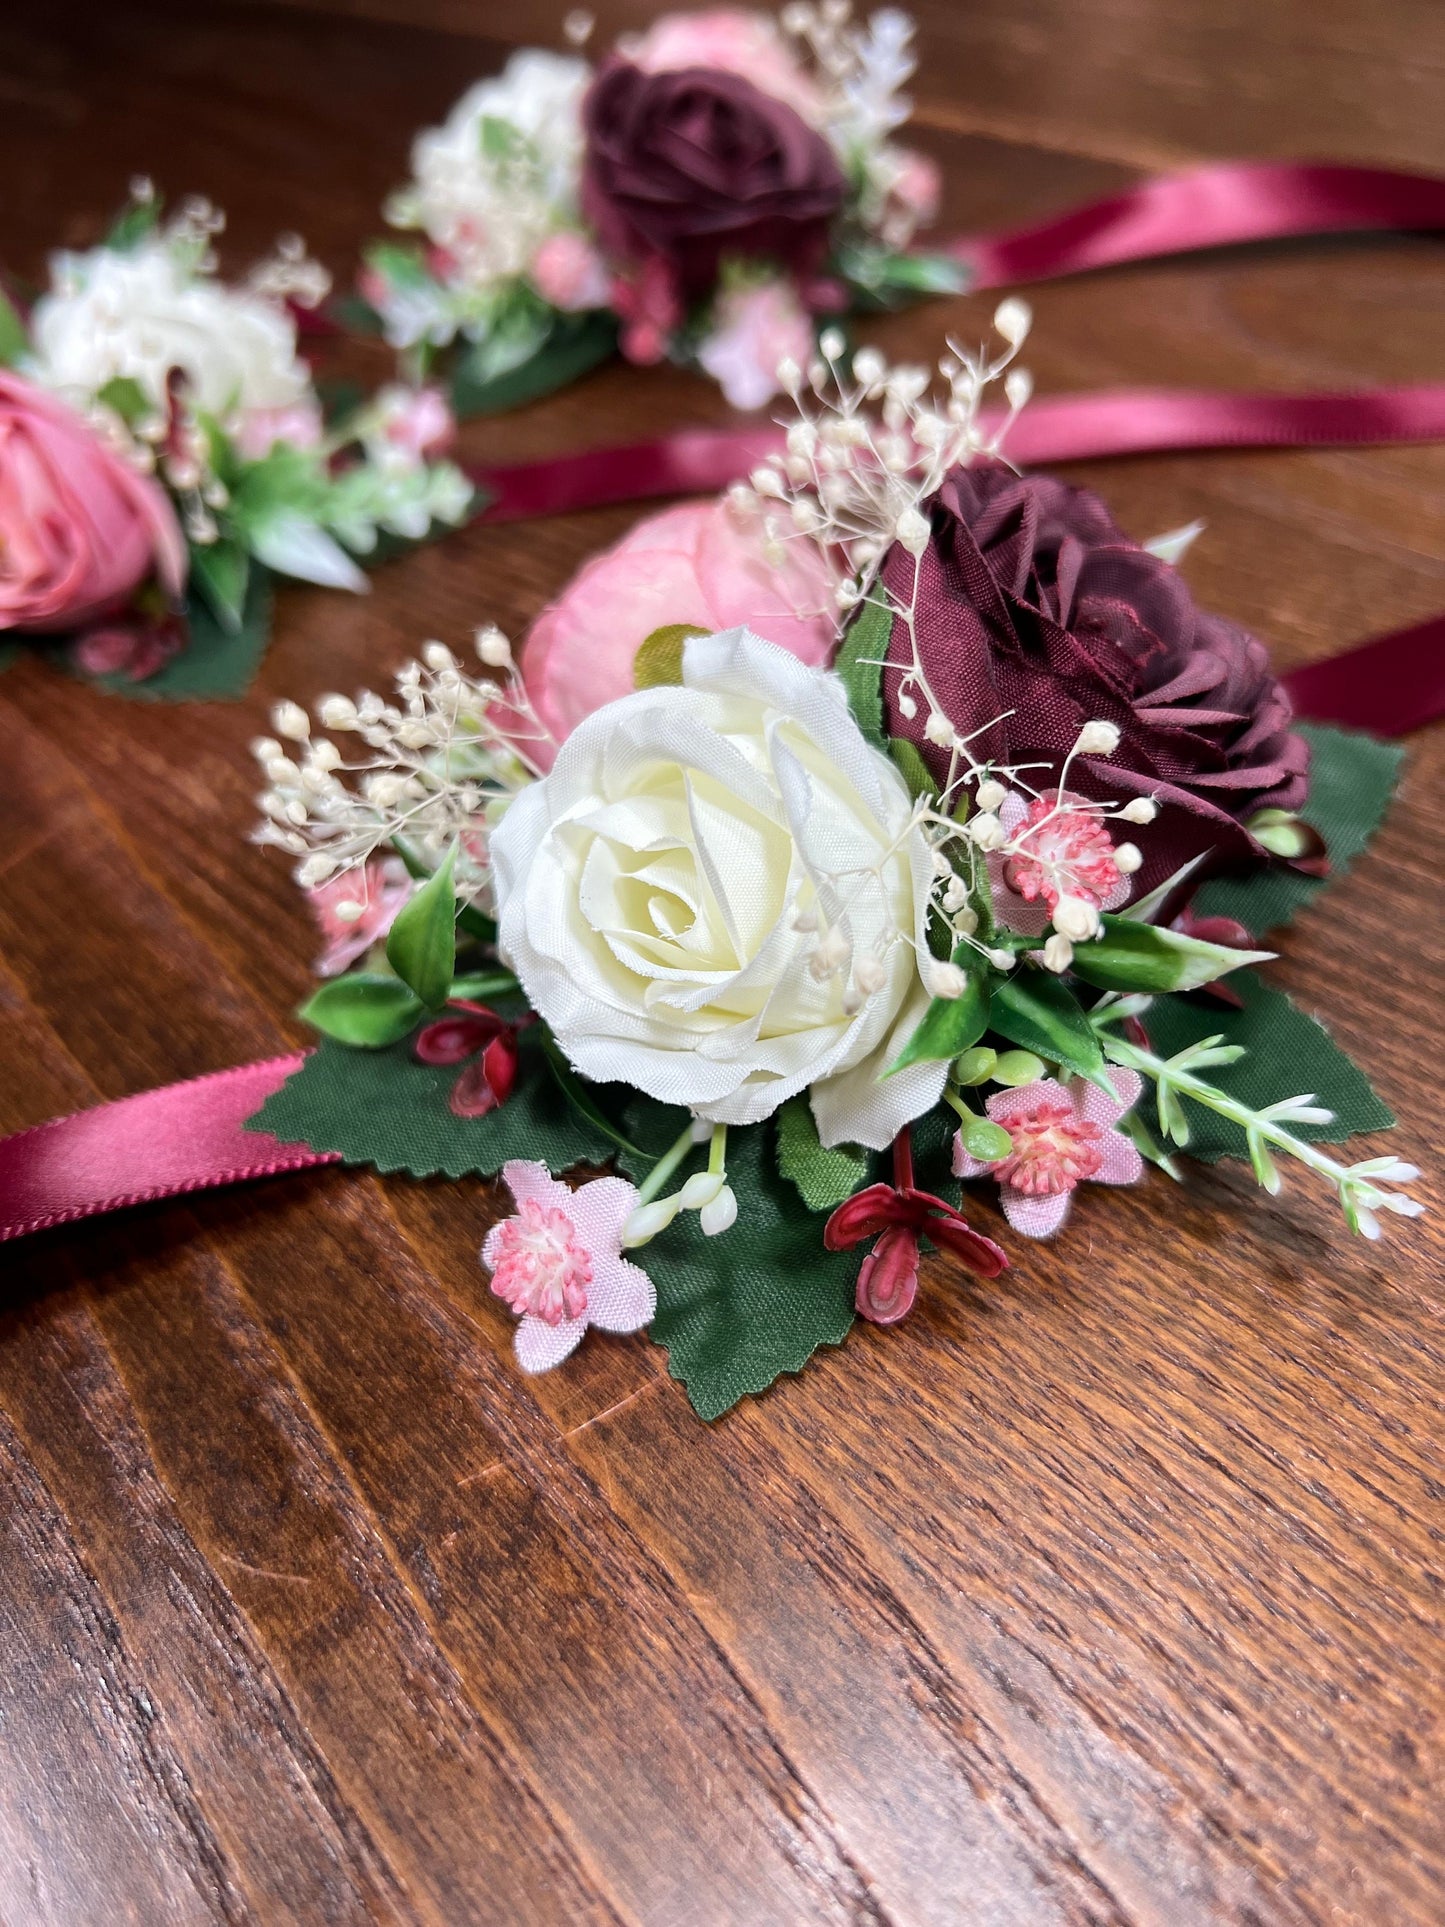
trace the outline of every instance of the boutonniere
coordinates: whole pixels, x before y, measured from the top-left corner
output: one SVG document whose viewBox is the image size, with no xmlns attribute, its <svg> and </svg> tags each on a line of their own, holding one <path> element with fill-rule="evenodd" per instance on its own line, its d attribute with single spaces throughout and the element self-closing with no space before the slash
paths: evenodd
<svg viewBox="0 0 1445 1927">
<path fill-rule="evenodd" d="M 1394 1120 L 1326 1030 L 1268 982 L 1263 934 L 1309 902 L 1360 849 L 1387 805 L 1399 753 L 1362 736 L 1298 725 L 1259 640 L 1197 607 L 1175 565 L 1188 531 L 1144 547 L 1124 536 L 1097 495 L 1006 467 L 979 403 L 995 380 L 1017 411 L 1029 388 L 1014 362 L 1029 316 L 1008 303 L 997 352 L 950 350 L 937 392 L 927 375 L 825 337 L 819 359 L 781 371 L 794 410 L 783 451 L 724 501 L 665 512 L 583 571 L 521 651 L 484 629 L 477 675 L 435 642 L 399 674 L 394 697 L 326 698 L 318 721 L 285 704 L 258 752 L 267 780 L 260 839 L 288 852 L 328 934 L 327 979 L 303 1010 L 324 1041 L 253 1121 L 282 1140 L 394 1171 L 501 1174 L 514 1204 L 481 1253 L 529 1371 L 556 1364 L 587 1330 L 649 1328 L 707 1416 L 843 1338 L 855 1315 L 891 1326 L 914 1304 L 925 1247 L 983 1277 L 1003 1273 L 1020 1241 L 1066 1234 L 1077 1192 L 1187 1175 L 1183 1158 L 1245 1158 L 1268 1194 L 1293 1170 L 1319 1182 L 1363 1236 L 1423 1208 L 1403 1191 L 1415 1168 L 1388 1154 L 1343 1162 L 1325 1145 Z M 569 1187 L 567 1168 L 611 1160 L 618 1175 Z"/>
<path fill-rule="evenodd" d="M 387 204 L 393 226 L 421 235 L 420 244 L 382 243 L 370 248 L 360 293 L 414 373 L 446 353 L 459 413 L 505 408 L 568 381 L 617 350 L 640 365 L 672 357 L 712 374 L 734 406 L 757 409 L 776 392 L 775 367 L 787 355 L 806 363 L 823 318 L 968 284 L 969 270 L 958 260 L 915 252 L 914 235 L 936 215 L 940 182 L 935 164 L 894 138 L 911 111 L 903 91 L 913 71 L 911 20 L 892 8 L 855 23 L 847 4 L 790 4 L 780 15 L 732 9 L 665 15 L 594 59 L 528 48 L 513 55 L 502 74 L 471 87 L 442 125 L 417 136 L 411 181 Z"/>
<path fill-rule="evenodd" d="M 52 257 L 49 285 L 26 315 L 6 302 L 0 320 L 0 632 L 69 639 L 71 661 L 81 672 L 150 697 L 239 694 L 251 677 L 266 637 L 273 574 L 355 591 L 366 586 L 361 567 L 388 540 L 415 540 L 466 519 L 473 491 L 457 467 L 434 458 L 451 439 L 451 414 L 437 391 L 395 387 L 328 414 L 298 342 L 298 322 L 327 294 L 328 277 L 293 238 L 239 284 L 220 278 L 212 245 L 223 218 L 204 202 L 189 201 L 168 219 L 146 182 L 100 247 Z"/>
</svg>

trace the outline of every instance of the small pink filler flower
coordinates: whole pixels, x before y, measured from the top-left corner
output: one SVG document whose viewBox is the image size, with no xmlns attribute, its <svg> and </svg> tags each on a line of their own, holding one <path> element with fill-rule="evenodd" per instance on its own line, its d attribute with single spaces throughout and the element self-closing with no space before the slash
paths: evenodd
<svg viewBox="0 0 1445 1927">
<path fill-rule="evenodd" d="M 603 1177 L 573 1190 L 553 1177 L 541 1162 L 513 1160 L 503 1166 L 502 1175 L 517 1205 L 517 1213 L 489 1231 L 482 1250 L 482 1262 L 492 1273 L 492 1289 L 520 1318 L 514 1346 L 522 1370 L 536 1374 L 554 1367 L 575 1348 L 589 1324 L 614 1332 L 633 1332 L 650 1322 L 656 1311 L 656 1290 L 644 1270 L 620 1256 L 623 1231 L 640 1198 L 635 1187 L 620 1177 Z"/>
<path fill-rule="evenodd" d="M 1115 1125 L 1138 1100 L 1142 1081 L 1136 1072 L 1115 1068 L 1110 1072 L 1119 1097 L 1113 1098 L 1093 1084 L 1077 1078 L 1065 1086 L 1050 1078 L 1000 1092 L 986 1102 L 988 1117 L 1007 1132 L 1013 1145 L 1006 1157 L 985 1163 L 965 1150 L 961 1135 L 954 1140 L 953 1174 L 964 1179 L 992 1175 L 1000 1184 L 1003 1209 L 1013 1229 L 1024 1235 L 1043 1238 L 1057 1231 L 1067 1215 L 1072 1191 L 1083 1179 L 1117 1185 L 1136 1184 L 1144 1173 L 1139 1149 Z"/>
</svg>

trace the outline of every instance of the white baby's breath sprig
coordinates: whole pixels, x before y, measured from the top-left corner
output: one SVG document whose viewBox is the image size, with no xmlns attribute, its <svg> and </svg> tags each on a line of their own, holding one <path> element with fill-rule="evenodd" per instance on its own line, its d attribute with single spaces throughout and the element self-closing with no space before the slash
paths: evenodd
<svg viewBox="0 0 1445 1927">
<path fill-rule="evenodd" d="M 263 816 L 252 840 L 280 848 L 297 859 L 296 880 L 309 889 L 359 867 L 384 849 L 402 855 L 414 870 L 433 870 L 455 844 L 458 898 L 485 907 L 490 904 L 489 830 L 511 799 L 540 773 L 538 753 L 552 738 L 537 718 L 499 630 L 485 629 L 477 637 L 478 654 L 487 665 L 506 670 L 502 680 L 472 677 L 441 642 L 432 642 L 397 674 L 395 701 L 365 690 L 356 699 L 327 695 L 315 707 L 322 728 L 358 742 L 370 754 L 348 761 L 330 736 L 315 738 L 305 710 L 285 701 L 272 712 L 274 735 L 252 745 L 268 784 L 258 802 Z"/>
</svg>

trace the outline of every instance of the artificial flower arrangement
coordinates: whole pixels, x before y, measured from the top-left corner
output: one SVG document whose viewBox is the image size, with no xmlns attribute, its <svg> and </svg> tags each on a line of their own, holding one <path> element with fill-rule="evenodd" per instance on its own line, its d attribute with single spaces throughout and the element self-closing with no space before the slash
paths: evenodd
<svg viewBox="0 0 1445 1927">
<path fill-rule="evenodd" d="M 1028 312 L 1010 301 L 997 314 L 1002 349 L 947 355 L 938 399 L 928 376 L 826 335 L 812 365 L 779 371 L 795 411 L 783 452 L 722 500 L 666 510 L 587 567 L 514 656 L 496 629 L 479 632 L 480 677 L 435 642 L 398 675 L 396 698 L 324 699 L 325 738 L 289 703 L 257 750 L 267 781 L 259 840 L 289 852 L 326 934 L 322 984 L 302 1010 L 323 1040 L 251 1125 L 386 1171 L 502 1174 L 514 1204 L 481 1251 L 495 1292 L 517 1315 L 516 1356 L 529 1372 L 557 1364 L 586 1331 L 650 1328 L 705 1417 L 843 1339 L 855 1315 L 889 1326 L 911 1309 L 925 1244 L 985 1278 L 1008 1267 L 1006 1248 L 964 1214 L 959 1184 L 994 1186 L 1011 1232 L 1035 1240 L 1060 1231 L 1079 1186 L 1184 1176 L 1176 1155 L 1245 1158 L 1268 1193 L 1293 1164 L 1332 1190 L 1353 1230 L 1377 1238 L 1382 1214 L 1417 1215 L 1412 1166 L 1386 1154 L 1344 1164 L 1320 1146 L 1394 1120 L 1322 1026 L 1261 977 L 1258 933 L 1285 922 L 1361 849 L 1387 805 L 1400 753 L 1361 735 L 1296 724 L 1260 641 L 1195 605 L 1175 566 L 1182 537 L 1140 547 L 1091 493 L 1008 469 L 979 411 L 985 387 L 1002 377 L 1012 417 L 1029 390 L 1013 360 Z M 616 1173 L 569 1185 L 562 1172 L 612 1160 Z"/>
<path fill-rule="evenodd" d="M 385 537 L 416 540 L 467 517 L 473 489 L 457 467 L 431 458 L 451 437 L 451 417 L 438 391 L 389 387 L 327 421 L 310 369 L 298 350 L 298 316 L 324 299 L 329 279 L 293 237 L 238 286 L 220 280 L 211 243 L 224 221 L 207 203 L 192 199 L 168 220 L 149 183 L 137 182 L 128 207 L 99 248 L 52 256 L 49 285 L 26 317 L 0 293 L 0 636 L 67 636 L 79 670 L 152 695 L 217 695 L 244 688 L 265 641 L 271 573 L 355 591 L 366 586 L 356 558 L 372 557 Z"/>
<path fill-rule="evenodd" d="M 735 407 L 758 408 L 773 395 L 779 360 L 811 358 L 820 317 L 966 284 L 959 261 L 913 252 L 913 235 L 936 214 L 940 179 L 932 161 L 892 139 L 910 111 L 902 90 L 913 70 L 911 20 L 889 8 L 856 25 L 846 0 L 797 0 L 779 15 L 727 9 L 664 15 L 644 32 L 625 36 L 597 62 L 534 48 L 514 53 L 502 74 L 471 87 L 442 126 L 422 132 L 413 146 L 413 180 L 387 204 L 390 223 L 425 237 L 419 246 L 384 242 L 369 249 L 360 294 L 417 376 L 440 350 L 451 350 L 454 400 L 463 414 L 513 405 L 568 381 L 617 350 L 642 365 L 670 356 L 711 373 Z M 572 15 L 568 37 L 585 42 L 591 21 Z"/>
</svg>

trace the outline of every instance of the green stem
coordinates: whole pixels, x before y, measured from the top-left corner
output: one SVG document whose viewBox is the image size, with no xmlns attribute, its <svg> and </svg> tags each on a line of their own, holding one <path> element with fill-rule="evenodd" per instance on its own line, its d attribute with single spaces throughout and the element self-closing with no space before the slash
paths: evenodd
<svg viewBox="0 0 1445 1927">
<path fill-rule="evenodd" d="M 658 1195 L 686 1157 L 694 1143 L 691 1120 L 674 1143 L 657 1162 L 639 1189 L 639 1205 L 648 1203 Z"/>
<path fill-rule="evenodd" d="M 1299 1161 L 1334 1186 L 1345 1202 L 1357 1183 L 1349 1169 L 1272 1120 L 1186 1070 L 1174 1067 L 1154 1055 L 1118 1038 L 1105 1037 L 1104 1048 L 1111 1061 L 1137 1071 L 1192 1098 L 1197 1103 Z"/>
<path fill-rule="evenodd" d="M 727 1125 L 716 1123 L 713 1127 L 709 1156 L 708 1175 L 717 1176 L 725 1173 L 726 1161 Z"/>
<path fill-rule="evenodd" d="M 964 1123 L 976 1120 L 978 1116 L 960 1097 L 952 1086 L 948 1084 L 943 1091 L 944 1099 Z"/>
</svg>

